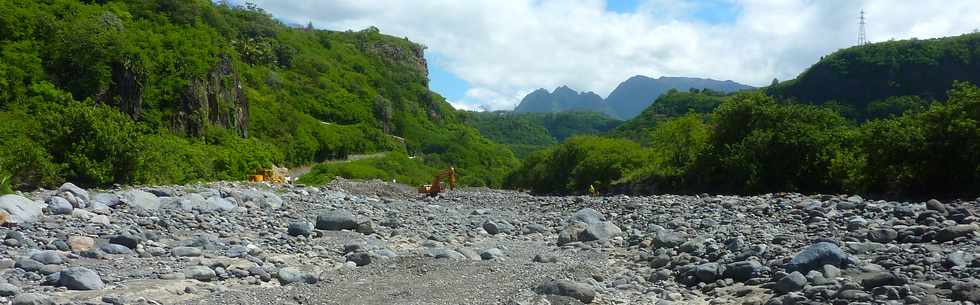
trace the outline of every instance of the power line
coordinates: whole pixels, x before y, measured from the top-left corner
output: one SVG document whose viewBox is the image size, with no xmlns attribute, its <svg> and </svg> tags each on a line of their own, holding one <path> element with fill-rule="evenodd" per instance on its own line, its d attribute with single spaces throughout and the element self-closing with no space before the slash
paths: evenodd
<svg viewBox="0 0 980 305">
<path fill-rule="evenodd" d="M 866 32 L 866 24 L 865 13 L 862 8 L 860 13 L 859 22 L 858 44 L 861 45 L 869 44 L 870 43 L 867 37 Z"/>
</svg>

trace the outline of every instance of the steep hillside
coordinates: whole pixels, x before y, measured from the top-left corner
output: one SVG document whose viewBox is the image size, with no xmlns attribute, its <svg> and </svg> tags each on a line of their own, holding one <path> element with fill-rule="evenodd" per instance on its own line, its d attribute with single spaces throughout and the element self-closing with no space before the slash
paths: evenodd
<svg viewBox="0 0 980 305">
<path fill-rule="evenodd" d="M 638 115 L 656 99 L 663 94 L 672 89 L 687 91 L 691 89 L 707 89 L 727 93 L 751 89 L 752 87 L 731 81 L 720 81 L 709 79 L 681 77 L 661 77 L 656 79 L 644 76 L 638 75 L 630 78 L 623 82 L 614 89 L 605 100 L 617 117 L 624 119 L 630 119 Z"/>
<path fill-rule="evenodd" d="M 601 97 L 592 92 L 584 92 L 580 93 L 566 86 L 561 86 L 550 92 L 544 89 L 538 89 L 527 95 L 514 110 L 514 112 L 523 113 L 549 113 L 571 111 L 590 111 L 609 114 L 610 110 Z"/>
<path fill-rule="evenodd" d="M 936 39 L 892 41 L 844 49 L 824 57 L 793 80 L 787 81 L 767 89 L 769 94 L 778 97 L 795 99 L 803 102 L 821 104 L 828 102 L 847 106 L 863 118 L 874 112 L 867 108 L 875 101 L 882 101 L 890 97 L 914 96 L 927 100 L 943 100 L 954 81 L 966 81 L 976 84 L 980 83 L 980 34 L 973 34 Z"/>
<path fill-rule="evenodd" d="M 622 122 L 603 114 L 594 112 L 525 113 L 499 111 L 495 112 L 467 112 L 465 120 L 467 125 L 475 127 L 485 136 L 496 142 L 508 146 L 518 157 L 523 158 L 531 152 L 557 144 L 574 135 L 583 135 L 604 133 L 618 126 Z"/>
<path fill-rule="evenodd" d="M 241 179 L 254 168 L 275 164 L 298 165 L 339 158 L 356 153 L 396 150 L 421 157 L 429 167 L 458 166 L 466 184 L 498 184 L 506 168 L 516 162 L 511 153 L 462 123 L 456 111 L 438 95 L 428 90 L 423 46 L 401 38 L 383 35 L 374 27 L 358 32 L 335 32 L 285 26 L 254 5 L 240 7 L 206 1 L 132 0 L 86 2 L 74 0 L 36 1 L 0 1 L 0 81 L 0 176 L 10 175 L 16 187 L 54 186 L 66 180 L 90 186 L 118 183 L 181 183 L 198 180 Z"/>
</svg>

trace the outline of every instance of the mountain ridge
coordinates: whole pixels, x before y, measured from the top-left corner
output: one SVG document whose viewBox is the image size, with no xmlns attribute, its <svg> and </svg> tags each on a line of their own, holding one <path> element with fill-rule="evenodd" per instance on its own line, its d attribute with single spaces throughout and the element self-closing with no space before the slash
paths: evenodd
<svg viewBox="0 0 980 305">
<path fill-rule="evenodd" d="M 560 86 L 551 92 L 542 88 L 537 89 L 526 95 L 514 109 L 514 112 L 551 112 L 584 111 L 600 112 L 615 118 L 627 120 L 637 116 L 660 96 L 672 89 L 683 91 L 694 89 L 708 89 L 724 93 L 753 89 L 754 87 L 727 80 L 721 81 L 708 78 L 661 76 L 657 78 L 640 75 L 634 75 L 619 84 L 607 97 L 603 98 L 591 91 L 578 92 L 565 85 Z"/>
</svg>

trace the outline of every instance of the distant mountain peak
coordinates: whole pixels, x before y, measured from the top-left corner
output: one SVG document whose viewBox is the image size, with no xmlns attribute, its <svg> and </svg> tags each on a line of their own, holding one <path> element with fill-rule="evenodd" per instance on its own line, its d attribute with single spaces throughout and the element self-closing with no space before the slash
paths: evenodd
<svg viewBox="0 0 980 305">
<path fill-rule="evenodd" d="M 754 88 L 729 80 L 721 81 L 703 78 L 664 76 L 653 78 L 642 75 L 634 75 L 618 85 L 616 89 L 605 99 L 591 91 L 579 92 L 566 85 L 562 85 L 549 92 L 544 89 L 538 89 L 527 95 L 515 109 L 514 112 L 544 112 L 587 111 L 602 112 L 621 119 L 628 119 L 636 116 L 652 103 L 658 97 L 671 89 L 675 89 L 685 91 L 693 88 L 700 89 L 707 88 L 715 91 L 728 92 L 744 90 Z"/>
<path fill-rule="evenodd" d="M 722 92 L 731 92 L 752 89 L 753 87 L 737 83 L 730 80 L 721 81 L 703 78 L 664 76 L 653 78 L 641 75 L 635 75 L 618 85 L 605 100 L 616 116 L 621 119 L 628 119 L 633 118 L 654 102 L 656 98 L 672 89 L 685 91 L 693 88 L 700 89 L 705 88 Z"/>
<path fill-rule="evenodd" d="M 572 89 L 565 84 L 556 88 L 551 93 L 544 89 L 538 89 L 525 96 L 520 103 L 514 110 L 516 112 L 544 112 L 548 113 L 553 112 L 578 111 L 591 111 L 611 114 L 610 110 L 601 97 L 593 92 L 579 92 Z"/>
</svg>

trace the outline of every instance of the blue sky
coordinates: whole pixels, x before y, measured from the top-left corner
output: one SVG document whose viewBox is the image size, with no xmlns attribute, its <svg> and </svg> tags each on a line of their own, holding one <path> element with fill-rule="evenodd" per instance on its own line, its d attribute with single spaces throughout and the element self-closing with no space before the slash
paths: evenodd
<svg viewBox="0 0 980 305">
<path fill-rule="evenodd" d="M 868 11 L 868 35 L 872 41 L 915 38 L 922 39 L 963 34 L 980 27 L 980 9 L 975 0 L 909 0 L 897 5 L 893 0 L 473 0 L 251 0 L 282 21 L 298 24 L 312 22 L 318 28 L 330 30 L 359 30 L 375 25 L 385 34 L 407 38 L 427 46 L 431 89 L 443 95 L 458 109 L 511 109 L 528 93 L 539 88 L 553 89 L 563 84 L 580 91 L 592 91 L 605 97 L 622 81 L 634 75 L 700 77 L 733 81 L 756 86 L 765 86 L 774 78 L 785 80 L 792 79 L 822 56 L 856 44 L 858 12 Z"/>
</svg>

